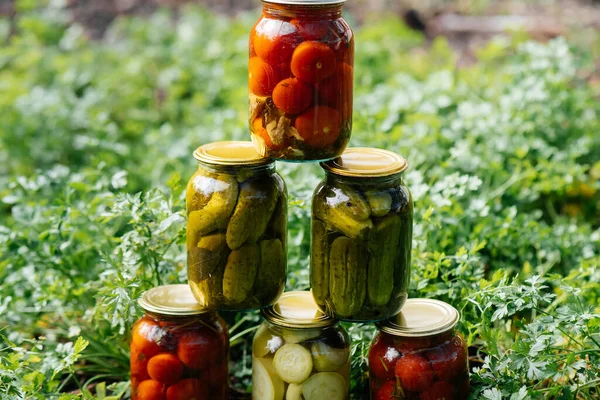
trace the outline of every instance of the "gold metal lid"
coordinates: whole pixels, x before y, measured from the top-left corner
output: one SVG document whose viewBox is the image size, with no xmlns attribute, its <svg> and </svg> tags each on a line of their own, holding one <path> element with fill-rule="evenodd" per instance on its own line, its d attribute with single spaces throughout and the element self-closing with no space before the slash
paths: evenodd
<svg viewBox="0 0 600 400">
<path fill-rule="evenodd" d="M 320 311 L 317 306 L 310 291 L 292 291 L 283 293 L 277 303 L 262 310 L 263 317 L 273 324 L 290 328 L 317 328 L 329 326 L 334 324 L 338 321 L 330 317 Z"/>
<path fill-rule="evenodd" d="M 380 329 L 385 332 L 395 336 L 408 337 L 423 337 L 441 334 L 449 331 L 455 327 L 459 321 L 459 312 L 452 306 L 444 302 L 437 300 L 416 298 L 418 299 L 408 299 L 399 314 L 392 318 L 377 324 Z"/>
<path fill-rule="evenodd" d="M 271 159 L 261 156 L 255 149 L 251 141 L 223 141 L 206 144 L 197 148 L 194 153 L 194 158 L 201 162 L 206 164 L 228 166 L 254 166 L 267 165 L 275 162 Z"/>
<path fill-rule="evenodd" d="M 391 176 L 402 172 L 407 169 L 408 163 L 403 157 L 393 152 L 386 150 L 374 148 L 348 148 L 343 152 L 341 156 L 329 161 L 321 162 L 321 167 L 327 171 L 338 175 L 352 177 L 369 177 L 373 178 Z"/>
<path fill-rule="evenodd" d="M 202 314 L 210 312 L 198 303 L 194 297 L 188 284 L 174 284 L 156 287 L 146 291 L 138 301 L 139 306 L 148 312 L 162 315 L 177 316 L 186 316 Z"/>
</svg>

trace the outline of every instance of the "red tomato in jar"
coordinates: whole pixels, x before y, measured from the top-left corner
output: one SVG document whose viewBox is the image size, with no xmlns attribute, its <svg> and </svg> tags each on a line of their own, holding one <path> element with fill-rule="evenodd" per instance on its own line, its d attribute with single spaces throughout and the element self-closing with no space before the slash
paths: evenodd
<svg viewBox="0 0 600 400">
<path fill-rule="evenodd" d="M 304 140 L 309 145 L 316 148 L 323 148 L 335 143 L 341 132 L 342 121 L 340 113 L 336 110 L 327 106 L 315 106 L 310 109 L 296 118 L 295 126 L 299 134 Z"/>
<path fill-rule="evenodd" d="M 161 344 L 164 339 L 165 333 L 156 322 L 146 319 L 141 319 L 134 325 L 130 347 L 139 353 L 143 353 L 148 358 L 149 358 L 157 354 L 161 351 Z"/>
<path fill-rule="evenodd" d="M 294 51 L 291 63 L 291 72 L 300 80 L 311 83 L 315 83 L 323 80 L 333 75 L 336 69 L 337 63 L 336 57 L 334 51 L 326 44 L 316 41 L 305 41 L 298 46 Z"/>
<path fill-rule="evenodd" d="M 209 391 L 205 383 L 198 379 L 184 379 L 167 388 L 166 396 L 166 400 L 208 400 L 210 397 Z"/>
<path fill-rule="evenodd" d="M 170 353 L 162 353 L 153 357 L 149 360 L 147 368 L 150 376 L 153 380 L 168 384 L 172 384 L 178 380 L 179 380 L 183 372 L 183 364 L 176 356 Z"/>
<path fill-rule="evenodd" d="M 258 96 L 270 96 L 279 79 L 278 78 L 278 71 L 259 57 L 252 57 L 249 61 L 248 71 L 249 83 L 249 88 L 252 93 Z"/>
<path fill-rule="evenodd" d="M 395 368 L 395 374 L 400 380 L 402 387 L 406 390 L 413 392 L 421 392 L 429 388 L 433 383 L 434 374 L 428 360 L 419 354 L 410 354 L 402 356 L 396 363 Z"/>
<path fill-rule="evenodd" d="M 379 388 L 377 392 L 374 400 L 394 400 L 398 398 L 397 393 L 397 386 L 395 380 L 390 380 L 385 382 L 385 384 Z"/>
<path fill-rule="evenodd" d="M 208 377 L 209 386 L 212 388 L 219 389 L 219 388 L 228 386 L 228 364 L 226 359 L 224 362 L 221 362 L 215 365 L 211 365 L 206 371 L 206 375 L 204 374 L 202 375 Z"/>
<path fill-rule="evenodd" d="M 321 20 L 304 20 L 296 18 L 291 20 L 290 23 L 295 26 L 296 29 L 300 36 L 306 41 L 323 40 L 328 33 L 330 22 Z"/>
<path fill-rule="evenodd" d="M 341 113 L 344 120 L 351 118 L 352 114 L 353 100 L 353 68 L 349 65 L 345 63 L 339 63 L 335 74 L 316 85 L 318 94 L 319 103 L 327 105 L 337 109 Z"/>
<path fill-rule="evenodd" d="M 198 370 L 206 368 L 210 364 L 214 363 L 223 351 L 223 344 L 217 335 L 209 329 L 185 333 L 180 338 L 177 350 L 177 354 L 180 360 L 189 368 Z"/>
<path fill-rule="evenodd" d="M 405 353 L 412 353 L 417 351 L 429 349 L 438 345 L 438 343 L 434 337 L 416 337 L 412 338 L 408 337 L 399 337 L 395 339 L 395 344 L 397 349 L 404 354 Z"/>
<path fill-rule="evenodd" d="M 134 398 L 136 400 L 165 400 L 165 385 L 159 382 L 152 380 L 145 380 L 139 384 L 136 390 Z"/>
<path fill-rule="evenodd" d="M 430 362 L 436 379 L 440 380 L 451 381 L 460 374 L 464 374 L 467 370 L 467 354 L 466 347 L 463 340 L 460 336 L 456 336 L 439 346 L 426 352 L 425 355 Z"/>
<path fill-rule="evenodd" d="M 277 108 L 288 114 L 298 114 L 305 110 L 311 105 L 313 93 L 312 87 L 296 78 L 288 78 L 278 83 L 273 91 L 273 102 Z"/>
<path fill-rule="evenodd" d="M 149 359 L 147 356 L 138 349 L 134 347 L 131 348 L 130 365 L 130 369 L 132 378 L 136 378 L 139 382 L 150 378 L 147 371 L 147 367 Z"/>
<path fill-rule="evenodd" d="M 448 382 L 442 381 L 438 381 L 433 384 L 430 388 L 420 393 L 419 400 L 455 400 L 456 398 L 454 385 Z"/>
<path fill-rule="evenodd" d="M 395 377 L 395 363 L 401 355 L 393 346 L 391 343 L 382 336 L 379 336 L 373 344 L 370 349 L 368 357 L 369 359 L 369 369 L 374 376 L 379 379 L 390 379 Z"/>
<path fill-rule="evenodd" d="M 296 27 L 289 22 L 281 20 L 269 19 L 264 19 L 257 24 L 253 43 L 256 54 L 271 65 L 277 65 L 289 61 L 295 49 L 302 40 L 296 31 Z"/>
</svg>

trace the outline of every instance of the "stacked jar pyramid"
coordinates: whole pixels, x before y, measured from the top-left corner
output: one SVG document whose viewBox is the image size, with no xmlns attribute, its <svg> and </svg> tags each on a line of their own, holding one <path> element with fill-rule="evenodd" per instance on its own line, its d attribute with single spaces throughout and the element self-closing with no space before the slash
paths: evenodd
<svg viewBox="0 0 600 400">
<path fill-rule="evenodd" d="M 348 148 L 352 123 L 354 38 L 351 28 L 342 17 L 343 0 L 271 0 L 263 3 L 263 13 L 250 32 L 249 85 L 249 123 L 252 142 L 219 142 L 203 145 L 193 153 L 200 166 L 187 185 L 187 264 L 189 285 L 172 285 L 155 288 L 145 293 L 139 303 L 147 312 L 134 326 L 131 347 L 132 399 L 227 399 L 229 337 L 226 325 L 215 312 L 261 309 L 264 321 L 255 335 L 252 352 L 252 398 L 258 400 L 348 400 L 350 381 L 350 339 L 338 321 L 376 323 L 379 329 L 369 352 L 370 399 L 467 399 L 469 386 L 465 340 L 455 331 L 460 317 L 453 307 L 436 299 L 408 299 L 412 243 L 413 201 L 402 176 L 408 165 L 405 159 L 390 151 L 372 148 Z M 310 291 L 284 293 L 287 269 L 287 195 L 285 182 L 275 169 L 275 161 L 320 162 L 326 176 L 313 193 L 311 228 Z"/>
</svg>

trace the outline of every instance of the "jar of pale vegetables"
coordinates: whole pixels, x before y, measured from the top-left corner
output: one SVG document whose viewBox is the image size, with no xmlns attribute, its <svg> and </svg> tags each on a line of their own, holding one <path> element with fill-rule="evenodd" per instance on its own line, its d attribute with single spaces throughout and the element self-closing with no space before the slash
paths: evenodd
<svg viewBox="0 0 600 400">
<path fill-rule="evenodd" d="M 261 311 L 265 320 L 255 335 L 253 343 L 252 380 L 252 395 L 254 400 L 343 400 L 348 399 L 350 363 L 350 344 L 348 335 L 335 319 L 329 317 L 319 311 L 310 292 L 297 291 L 284 293 L 276 304 Z"/>
</svg>

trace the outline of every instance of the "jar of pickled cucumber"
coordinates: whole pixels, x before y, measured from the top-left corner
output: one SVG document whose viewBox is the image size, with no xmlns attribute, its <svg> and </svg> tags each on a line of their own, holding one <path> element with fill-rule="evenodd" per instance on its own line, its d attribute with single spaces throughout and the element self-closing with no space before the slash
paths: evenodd
<svg viewBox="0 0 600 400">
<path fill-rule="evenodd" d="M 407 161 L 393 152 L 370 148 L 349 148 L 338 158 L 321 164 L 327 176 L 316 188 L 313 196 L 310 271 L 310 284 L 316 303 L 323 312 L 336 318 L 349 321 L 376 321 L 392 317 L 399 312 L 407 298 L 410 270 L 412 240 L 413 206 L 412 197 L 402 178 L 402 173 L 407 167 Z"/>
<path fill-rule="evenodd" d="M 227 399 L 228 379 L 229 335 L 225 322 L 215 313 L 202 308 L 195 300 L 188 285 L 180 284 L 156 287 L 144 293 L 138 303 L 147 312 L 133 326 L 130 348 L 130 359 L 132 394 L 132 400 L 156 399 L 171 400 L 179 399 L 214 400 Z"/>
<path fill-rule="evenodd" d="M 348 335 L 337 321 L 320 312 L 316 306 L 310 292 L 297 291 L 284 293 L 274 306 L 265 309 L 261 312 L 265 320 L 255 335 L 253 343 L 252 376 L 252 396 L 254 400 L 344 400 L 348 398 L 350 365 L 350 345 Z"/>
<path fill-rule="evenodd" d="M 342 16 L 342 7 L 345 0 L 263 0 L 263 13 L 252 29 L 249 42 L 249 95 L 250 115 L 249 122 L 252 140 L 261 155 L 291 161 L 310 161 L 331 159 L 341 154 L 346 147 L 351 135 L 353 98 L 354 37 L 351 28 Z"/>
<path fill-rule="evenodd" d="M 198 169 L 189 181 L 186 192 L 187 220 L 187 254 L 188 278 L 193 294 L 202 306 L 214 310 L 242 310 L 262 308 L 273 304 L 283 291 L 286 279 L 287 245 L 287 194 L 284 182 L 275 169 L 275 162 L 260 156 L 250 142 L 216 142 L 199 147 L 194 154 L 199 163 Z"/>
<path fill-rule="evenodd" d="M 369 349 L 369 370 L 372 400 L 389 400 L 404 399 L 427 400 L 431 399 L 460 400 L 469 398 L 469 374 L 466 342 L 455 328 L 459 320 L 459 313 L 454 307 L 441 301 L 428 299 L 408 299 L 400 314 L 395 317 L 377 324 L 380 331 L 375 337 Z"/>
</svg>

